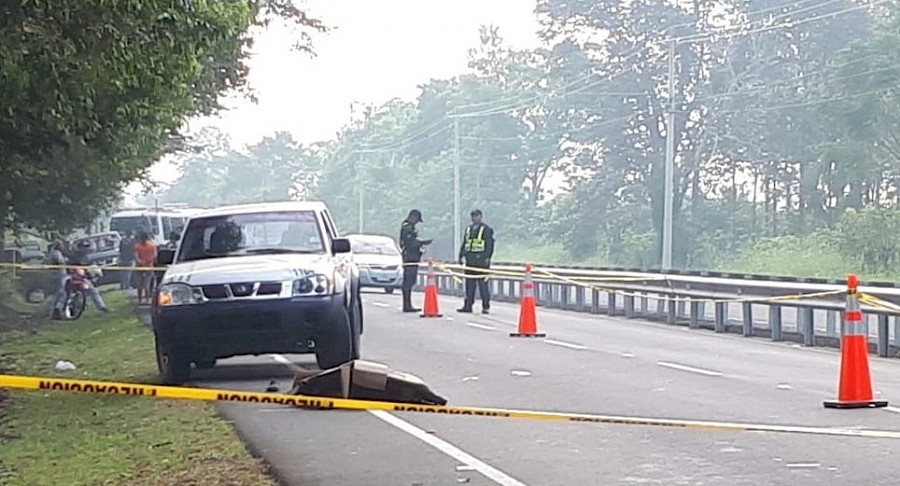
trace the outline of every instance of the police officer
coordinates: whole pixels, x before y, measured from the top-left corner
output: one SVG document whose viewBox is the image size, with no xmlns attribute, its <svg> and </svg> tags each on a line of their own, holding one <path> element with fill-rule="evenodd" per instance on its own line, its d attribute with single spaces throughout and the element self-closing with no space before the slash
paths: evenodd
<svg viewBox="0 0 900 486">
<path fill-rule="evenodd" d="M 472 224 L 466 228 L 462 245 L 459 252 L 459 263 L 471 268 L 488 269 L 494 252 L 494 234 L 493 229 L 482 222 L 483 214 L 481 210 L 475 209 L 470 213 Z M 488 273 L 475 270 L 465 270 L 467 277 L 465 283 L 466 295 L 464 305 L 457 312 L 472 313 L 475 297 L 476 284 L 482 301 L 482 314 L 488 314 L 490 307 L 490 297 L 489 288 L 486 278 Z"/>
<path fill-rule="evenodd" d="M 424 251 L 424 246 L 430 244 L 433 240 L 420 240 L 415 226 L 422 221 L 422 214 L 418 209 L 412 209 L 409 214 L 402 224 L 399 239 L 404 267 L 404 273 L 402 286 L 403 306 L 403 312 L 418 312 L 421 310 L 412 306 L 411 295 L 412 289 L 415 285 L 418 273 L 418 264 L 421 260 L 422 255 Z"/>
</svg>

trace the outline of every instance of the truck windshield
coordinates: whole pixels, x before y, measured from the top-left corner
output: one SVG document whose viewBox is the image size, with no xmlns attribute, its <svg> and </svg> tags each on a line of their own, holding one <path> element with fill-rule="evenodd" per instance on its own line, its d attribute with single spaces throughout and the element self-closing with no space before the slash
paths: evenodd
<svg viewBox="0 0 900 486">
<path fill-rule="evenodd" d="M 181 246 L 177 261 L 182 262 L 227 256 L 290 253 L 325 253 L 325 246 L 316 215 L 313 211 L 293 211 L 244 214 L 195 218 L 190 221 L 181 239 Z"/>
<path fill-rule="evenodd" d="M 151 236 L 156 236 L 156 226 L 149 216 L 143 216 L 120 216 L 112 217 L 110 221 L 110 230 L 117 232 L 121 235 L 131 232 L 134 236 L 142 232 L 149 232 Z"/>
</svg>

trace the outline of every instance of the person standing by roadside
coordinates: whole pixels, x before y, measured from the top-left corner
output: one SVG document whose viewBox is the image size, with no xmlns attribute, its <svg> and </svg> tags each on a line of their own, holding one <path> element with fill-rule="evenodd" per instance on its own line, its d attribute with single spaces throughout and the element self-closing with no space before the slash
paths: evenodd
<svg viewBox="0 0 900 486">
<path fill-rule="evenodd" d="M 494 232 L 492 228 L 483 222 L 483 214 L 481 210 L 475 209 L 470 213 L 472 224 L 466 228 L 462 245 L 459 251 L 459 263 L 466 265 L 465 296 L 464 306 L 457 311 L 463 313 L 472 313 L 475 297 L 476 285 L 482 301 L 482 314 L 488 314 L 490 307 L 490 292 L 487 280 L 488 272 L 480 271 L 489 269 L 494 250 Z M 478 269 L 478 270 L 469 270 L 469 268 Z"/>
<path fill-rule="evenodd" d="M 55 240 L 51 246 L 47 261 L 48 265 L 57 266 L 53 269 L 53 273 L 56 283 L 56 290 L 52 308 L 51 318 L 55 320 L 61 319 L 61 314 L 65 304 L 66 296 L 65 286 L 68 278 L 68 273 L 66 268 L 67 260 L 64 251 L 64 243 L 60 240 Z"/>
<path fill-rule="evenodd" d="M 418 265 L 424 252 L 424 247 L 432 242 L 432 240 L 420 240 L 415 226 L 422 221 L 422 215 L 419 210 L 414 209 L 409 212 L 408 217 L 402 222 L 399 240 L 404 268 L 402 288 L 403 307 L 402 311 L 406 313 L 414 312 L 418 312 L 421 310 L 412 306 L 411 295 L 412 290 L 415 285 L 418 273 Z"/>
<path fill-rule="evenodd" d="M 155 276 L 153 271 L 148 269 L 154 266 L 157 255 L 157 246 L 147 232 L 142 232 L 137 243 L 133 247 L 135 263 L 137 267 L 144 267 L 137 270 L 138 279 L 137 294 L 138 305 L 142 305 L 145 295 L 147 299 L 148 304 L 152 298 L 153 286 Z"/>
<path fill-rule="evenodd" d="M 120 271 L 120 290 L 126 290 L 132 288 L 132 270 L 130 269 L 134 264 L 134 248 L 135 242 L 132 231 L 129 230 L 124 233 L 119 245 L 119 253 L 118 266 L 123 267 Z"/>
</svg>

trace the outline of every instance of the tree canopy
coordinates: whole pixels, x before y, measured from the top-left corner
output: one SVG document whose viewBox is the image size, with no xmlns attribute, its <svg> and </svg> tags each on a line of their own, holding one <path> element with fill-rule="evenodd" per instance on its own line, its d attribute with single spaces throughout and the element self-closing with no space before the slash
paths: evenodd
<svg viewBox="0 0 900 486">
<path fill-rule="evenodd" d="M 329 202 L 344 229 L 393 234 L 410 207 L 422 208 L 436 255 L 451 258 L 454 162 L 461 164 L 462 219 L 477 206 L 497 229 L 499 254 L 542 259 L 539 249 L 558 248 L 565 259 L 651 267 L 659 262 L 663 206 L 665 139 L 670 128 L 675 135 L 675 261 L 679 266 L 706 267 L 729 262 L 738 251 L 787 235 L 819 235 L 829 242 L 858 229 L 864 235 L 894 220 L 887 216 L 900 202 L 897 92 L 900 45 L 897 2 L 865 4 L 847 0 L 820 3 L 768 0 L 674 3 L 657 0 L 615 1 L 537 0 L 543 46 L 527 51 L 507 46 L 497 29 L 486 25 L 470 54 L 471 73 L 424 84 L 416 101 L 393 100 L 371 108 L 343 129 L 336 141 L 317 145 L 301 168 L 284 168 L 283 177 L 320 169 L 303 184 L 311 195 Z M 853 242 L 874 245 L 867 263 L 878 266 L 892 249 L 882 238 L 859 236 Z M 667 127 L 664 115 L 674 105 L 675 127 Z M 246 162 L 263 169 L 269 162 L 263 157 Z M 675 90 L 669 88 L 670 59 Z"/>
<path fill-rule="evenodd" d="M 27 224 L 31 227 L 64 231 L 90 221 L 99 210 L 118 198 L 123 185 L 138 178 L 172 143 L 187 117 L 219 111 L 218 96 L 227 91 L 245 89 L 247 49 L 252 39 L 248 32 L 251 27 L 280 19 L 313 29 L 323 29 L 319 21 L 309 18 L 288 0 L 198 1 L 145 2 L 93 0 L 21 0 L 0 4 L 0 163 L 0 226 Z"/>
</svg>

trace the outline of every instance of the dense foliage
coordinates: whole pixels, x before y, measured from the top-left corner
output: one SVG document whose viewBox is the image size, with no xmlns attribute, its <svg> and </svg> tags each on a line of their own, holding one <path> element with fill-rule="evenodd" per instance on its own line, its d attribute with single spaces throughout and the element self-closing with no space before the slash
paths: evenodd
<svg viewBox="0 0 900 486">
<path fill-rule="evenodd" d="M 675 262 L 681 267 L 729 267 L 748 251 L 764 254 L 773 249 L 820 250 L 842 260 L 836 271 L 863 267 L 873 273 L 900 270 L 896 206 L 900 199 L 900 115 L 897 92 L 900 69 L 900 9 L 897 2 L 734 0 L 674 4 L 657 0 L 540 0 L 535 3 L 545 45 L 537 50 L 507 48 L 496 29 L 487 27 L 470 55 L 472 74 L 427 83 L 413 102 L 394 100 L 360 114 L 342 132 L 337 142 L 298 148 L 294 167 L 283 166 L 283 179 L 302 174 L 306 190 L 330 203 L 345 229 L 393 234 L 411 206 L 425 212 L 424 232 L 435 237 L 434 251 L 440 256 L 451 256 L 454 161 L 460 161 L 464 220 L 470 208 L 479 207 L 497 230 L 500 256 L 648 266 L 658 265 L 662 219 L 666 125 L 663 118 L 672 103 L 675 110 Z M 242 177 L 232 189 L 246 200 L 259 184 Z M 674 92 L 669 92 L 669 48 L 673 49 Z M 245 163 L 272 166 L 263 156 Z"/>
<path fill-rule="evenodd" d="M 308 18 L 288 0 L 169 1 L 79 0 L 15 0 L 0 3 L 0 202 L 0 235 L 4 226 L 25 226 L 63 231 L 90 221 L 98 210 L 117 199 L 124 184 L 140 177 L 159 155 L 178 141 L 177 133 L 188 116 L 216 112 L 221 92 L 244 89 L 247 70 L 244 61 L 250 41 L 249 28 L 281 18 L 299 25 L 322 29 L 318 22 Z"/>
</svg>

